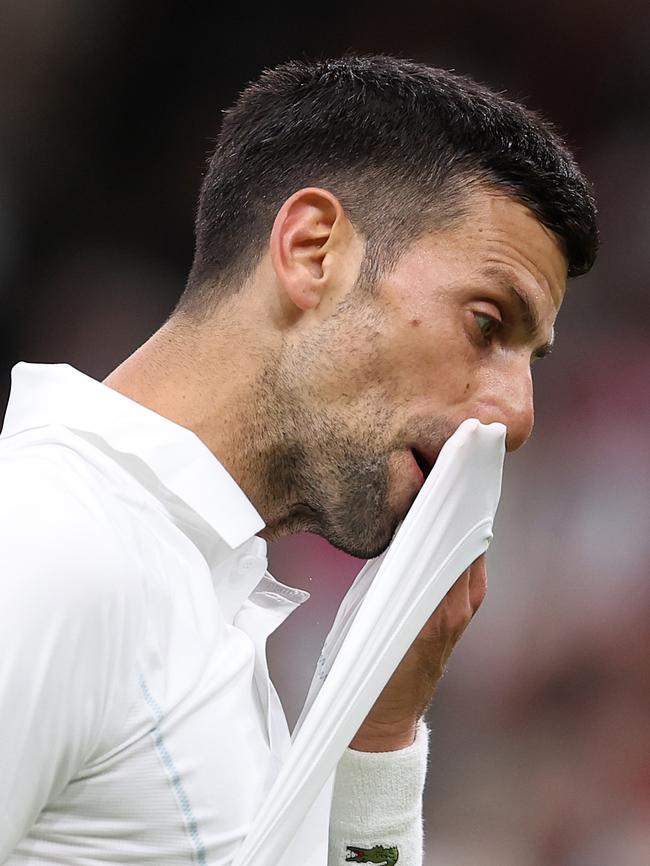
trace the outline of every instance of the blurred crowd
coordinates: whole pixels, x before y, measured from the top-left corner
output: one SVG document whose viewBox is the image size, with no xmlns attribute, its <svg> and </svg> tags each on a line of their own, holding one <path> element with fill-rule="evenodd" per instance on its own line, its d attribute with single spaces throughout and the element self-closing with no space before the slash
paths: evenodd
<svg viewBox="0 0 650 866">
<path fill-rule="evenodd" d="M 552 358 L 535 367 L 538 423 L 530 445 L 507 461 L 503 496 L 490 557 L 490 593 L 455 655 L 430 712 L 431 762 L 426 804 L 427 865 L 444 866 L 646 866 L 650 863 L 650 332 L 650 8 L 644 0 L 582 0 L 527 5 L 508 0 L 456 4 L 363 2 L 326 7 L 269 4 L 237 10 L 212 3 L 172 4 L 119 0 L 3 0 L 0 14 L 0 405 L 8 395 L 10 367 L 18 360 L 67 362 L 100 379 L 163 322 L 180 291 L 191 259 L 194 204 L 205 159 L 224 107 L 262 67 L 293 57 L 325 56 L 350 50 L 397 53 L 469 74 L 523 99 L 558 123 L 596 187 L 601 212 L 602 252 L 595 270 L 569 288 Z M 307 535 L 277 543 L 272 552 L 272 571 L 279 579 L 311 590 L 312 597 L 273 638 L 270 661 L 290 719 L 295 719 L 330 619 L 360 564 Z"/>
</svg>

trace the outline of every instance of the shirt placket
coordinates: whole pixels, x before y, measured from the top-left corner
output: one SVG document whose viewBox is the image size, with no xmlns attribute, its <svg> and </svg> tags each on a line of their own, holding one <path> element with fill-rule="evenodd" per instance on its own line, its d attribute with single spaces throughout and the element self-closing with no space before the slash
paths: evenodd
<svg viewBox="0 0 650 866">
<path fill-rule="evenodd" d="M 248 634 L 255 647 L 255 660 L 254 673 L 255 683 L 266 722 L 271 759 L 266 786 L 270 787 L 285 759 L 290 747 L 290 735 L 285 714 L 278 695 L 270 679 L 266 651 L 266 644 L 269 636 L 309 594 L 280 584 L 267 574 L 262 579 L 255 590 L 234 618 L 233 624 Z"/>
</svg>

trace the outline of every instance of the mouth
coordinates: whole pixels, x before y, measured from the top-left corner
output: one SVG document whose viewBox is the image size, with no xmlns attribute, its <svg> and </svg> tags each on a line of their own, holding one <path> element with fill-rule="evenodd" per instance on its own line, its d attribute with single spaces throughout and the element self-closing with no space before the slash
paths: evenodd
<svg viewBox="0 0 650 866">
<path fill-rule="evenodd" d="M 421 477 L 421 484 L 423 484 L 434 466 L 439 452 L 427 450 L 415 446 L 410 449 L 414 461 Z"/>
</svg>

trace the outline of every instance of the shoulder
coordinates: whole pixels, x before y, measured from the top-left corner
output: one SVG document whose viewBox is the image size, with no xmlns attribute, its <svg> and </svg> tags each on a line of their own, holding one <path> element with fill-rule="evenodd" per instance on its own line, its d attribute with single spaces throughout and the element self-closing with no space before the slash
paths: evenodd
<svg viewBox="0 0 650 866">
<path fill-rule="evenodd" d="M 107 602 L 120 606 L 125 602 L 134 603 L 139 595 L 136 562 L 120 537 L 119 521 L 112 512 L 117 508 L 102 489 L 101 478 L 79 453 L 59 442 L 44 442 L 8 448 L 0 442 L 0 473 L 0 561 L 2 565 L 0 584 L 4 596 L 18 592 L 24 599 L 38 593 L 41 605 L 46 601 L 55 608 L 84 609 L 84 613 L 100 612 Z"/>
<path fill-rule="evenodd" d="M 111 520 L 110 492 L 102 493 L 101 476 L 73 449 L 49 443 L 32 447 L 0 440 L 0 731 L 0 763 L 4 767 L 0 789 L 0 813 L 6 812 L 9 826 L 26 831 L 52 792 L 62 789 L 87 760 L 120 742 L 134 687 L 134 668 L 141 645 L 146 608 L 136 560 L 121 541 L 118 522 Z"/>
</svg>

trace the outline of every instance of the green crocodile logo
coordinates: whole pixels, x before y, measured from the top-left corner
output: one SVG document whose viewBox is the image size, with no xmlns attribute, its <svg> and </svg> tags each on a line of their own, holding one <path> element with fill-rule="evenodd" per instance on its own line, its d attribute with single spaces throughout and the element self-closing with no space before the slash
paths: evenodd
<svg viewBox="0 0 650 866">
<path fill-rule="evenodd" d="M 369 849 L 350 846 L 347 847 L 346 862 L 365 863 L 377 864 L 377 866 L 395 866 L 399 858 L 399 852 L 397 847 L 386 847 L 377 845 Z"/>
</svg>

